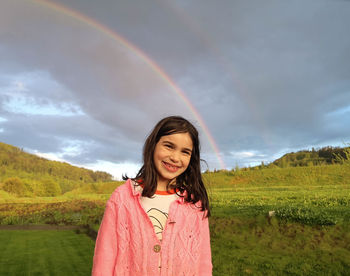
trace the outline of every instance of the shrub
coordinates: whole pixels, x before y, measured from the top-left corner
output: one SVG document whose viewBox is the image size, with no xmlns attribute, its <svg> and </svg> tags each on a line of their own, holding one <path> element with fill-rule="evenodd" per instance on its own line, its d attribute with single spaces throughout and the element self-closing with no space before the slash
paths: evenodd
<svg viewBox="0 0 350 276">
<path fill-rule="evenodd" d="M 26 193 L 27 192 L 26 187 L 22 181 L 22 180 L 17 177 L 12 177 L 5 180 L 3 186 L 3 190 L 9 193 L 19 196 L 24 196 Z"/>
<path fill-rule="evenodd" d="M 333 154 L 335 158 L 336 162 L 340 163 L 341 164 L 350 165 L 350 147 L 346 147 L 348 148 L 344 148 L 342 153 L 335 153 Z"/>
</svg>

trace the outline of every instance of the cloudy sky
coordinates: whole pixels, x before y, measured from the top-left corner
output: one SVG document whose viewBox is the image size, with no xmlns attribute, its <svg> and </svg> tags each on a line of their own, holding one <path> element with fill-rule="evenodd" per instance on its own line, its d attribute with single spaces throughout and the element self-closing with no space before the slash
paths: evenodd
<svg viewBox="0 0 350 276">
<path fill-rule="evenodd" d="M 144 141 L 154 124 L 164 116 L 177 114 L 187 118 L 199 128 L 202 147 L 202 156 L 207 162 L 210 170 L 270 162 L 288 152 L 327 146 L 341 146 L 350 141 L 350 1 L 330 0 L 279 1 L 211 0 L 192 1 L 188 0 L 63 0 L 59 1 L 19 0 L 0 0 L 0 141 L 52 159 L 61 160 L 77 165 L 109 172 L 118 178 L 124 173 L 134 174 L 140 166 Z"/>
</svg>

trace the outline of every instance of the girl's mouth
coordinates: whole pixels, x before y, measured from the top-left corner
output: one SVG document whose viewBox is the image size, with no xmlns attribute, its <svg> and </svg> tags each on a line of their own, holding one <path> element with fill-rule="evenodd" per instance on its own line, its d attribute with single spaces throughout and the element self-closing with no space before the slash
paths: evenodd
<svg viewBox="0 0 350 276">
<path fill-rule="evenodd" d="M 163 164 L 166 169 L 171 172 L 176 172 L 179 168 L 178 166 L 174 166 L 166 162 L 162 161 Z"/>
</svg>

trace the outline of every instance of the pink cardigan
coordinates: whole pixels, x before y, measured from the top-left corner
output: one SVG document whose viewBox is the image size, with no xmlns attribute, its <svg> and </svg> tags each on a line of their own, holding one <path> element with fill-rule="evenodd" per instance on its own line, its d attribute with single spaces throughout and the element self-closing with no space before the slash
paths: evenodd
<svg viewBox="0 0 350 276">
<path fill-rule="evenodd" d="M 203 219 L 204 215 L 195 205 L 186 202 L 181 197 L 170 204 L 169 214 L 163 234 L 163 239 L 161 243 L 156 236 L 153 225 L 147 214 L 141 206 L 140 201 L 140 192 L 135 191 L 132 180 L 128 181 L 114 191 L 107 203 L 103 219 L 99 230 L 94 252 L 92 276 L 101 275 L 105 276 L 118 275 L 142 276 L 151 275 L 169 276 L 186 275 L 212 275 L 212 267 L 208 218 Z M 158 268 L 159 254 L 161 254 L 161 269 Z"/>
</svg>

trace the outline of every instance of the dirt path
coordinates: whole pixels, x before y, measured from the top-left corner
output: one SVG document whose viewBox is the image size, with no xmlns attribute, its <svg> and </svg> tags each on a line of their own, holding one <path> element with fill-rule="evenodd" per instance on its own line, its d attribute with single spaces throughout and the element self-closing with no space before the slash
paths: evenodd
<svg viewBox="0 0 350 276">
<path fill-rule="evenodd" d="M 83 229 L 83 227 L 82 226 L 78 226 L 60 225 L 0 225 L 0 230 L 72 230 Z"/>
</svg>

